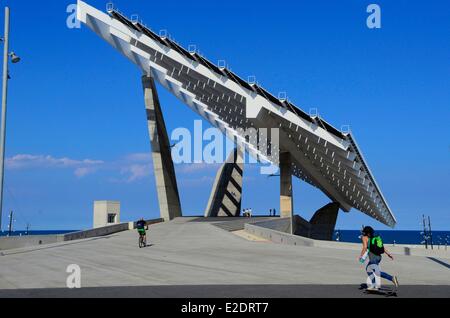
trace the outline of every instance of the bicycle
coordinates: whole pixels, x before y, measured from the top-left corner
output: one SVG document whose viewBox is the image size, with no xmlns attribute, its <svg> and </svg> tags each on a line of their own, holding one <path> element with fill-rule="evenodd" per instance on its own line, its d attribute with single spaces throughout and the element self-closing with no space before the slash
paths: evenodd
<svg viewBox="0 0 450 318">
<path fill-rule="evenodd" d="M 146 238 L 146 234 L 140 234 L 139 239 L 139 248 L 143 248 L 147 246 Z"/>
</svg>

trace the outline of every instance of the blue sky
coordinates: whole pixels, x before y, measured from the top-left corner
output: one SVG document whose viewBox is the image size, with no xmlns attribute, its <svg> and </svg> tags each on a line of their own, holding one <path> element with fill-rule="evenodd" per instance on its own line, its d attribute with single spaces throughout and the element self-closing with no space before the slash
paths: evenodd
<svg viewBox="0 0 450 318">
<path fill-rule="evenodd" d="M 337 127 L 350 125 L 379 184 L 399 222 L 397 229 L 418 229 L 422 213 L 430 215 L 436 229 L 450 229 L 449 161 L 450 151 L 450 3 L 446 1 L 366 1 L 354 0 L 332 1 L 319 0 L 311 1 L 171 1 L 117 0 L 114 5 L 127 15 L 137 13 L 153 30 L 167 29 L 176 40 L 185 46 L 195 44 L 211 61 L 226 60 L 233 70 L 244 78 L 255 74 L 260 84 L 276 95 L 280 91 L 287 91 L 290 99 L 306 111 L 318 107 L 321 116 Z M 11 7 L 11 48 L 22 57 L 22 63 L 12 66 L 9 94 L 6 185 L 4 211 L 15 210 L 18 228 L 24 228 L 27 222 L 35 229 L 81 229 L 91 227 L 93 200 L 121 200 L 123 220 L 133 220 L 141 216 L 152 218 L 159 215 L 155 187 L 149 159 L 150 148 L 138 69 L 88 29 L 73 30 L 66 27 L 67 6 L 76 1 L 1 1 Z M 203 215 L 216 170 L 215 166 L 205 168 L 182 165 L 177 167 L 183 210 L 186 215 Z M 271 208 L 278 208 L 278 179 L 259 175 L 257 167 L 246 167 L 244 206 L 264 215 Z M 192 128 L 196 115 L 161 88 L 160 95 L 169 131 L 178 127 Z M 306 218 L 329 201 L 319 191 L 295 180 L 295 211 Z M 380 229 L 386 229 L 354 209 L 350 214 L 340 214 L 337 227 L 341 229 L 354 229 L 369 223 Z M 371 3 L 380 4 L 382 11 L 382 29 L 372 31 L 366 27 L 366 7 Z M 108 1 L 90 0 L 90 4 L 104 10 Z"/>
</svg>

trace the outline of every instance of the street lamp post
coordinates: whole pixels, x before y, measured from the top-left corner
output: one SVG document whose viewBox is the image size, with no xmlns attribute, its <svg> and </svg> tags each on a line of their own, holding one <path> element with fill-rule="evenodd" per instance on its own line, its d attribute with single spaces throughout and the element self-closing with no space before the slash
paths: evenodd
<svg viewBox="0 0 450 318">
<path fill-rule="evenodd" d="M 2 40 L 4 43 L 3 70 L 2 105 L 1 119 L 0 136 L 0 231 L 2 227 L 3 194 L 4 176 L 5 143 L 6 137 L 6 127 L 7 105 L 8 79 L 9 81 L 9 57 L 12 63 L 18 63 L 21 59 L 13 52 L 9 52 L 9 42 L 10 20 L 10 11 L 9 7 L 5 7 L 5 22 L 4 37 Z"/>
<path fill-rule="evenodd" d="M 10 237 L 12 236 L 13 226 L 14 219 L 13 218 L 13 211 L 11 211 L 9 217 L 10 221 L 9 219 L 9 227 L 8 232 L 9 230 L 8 234 L 9 232 L 8 236 Z"/>
<path fill-rule="evenodd" d="M 424 214 L 423 217 L 423 232 L 421 233 L 423 236 L 424 241 L 423 242 L 425 245 L 426 249 L 428 249 L 428 237 L 426 225 L 425 218 Z"/>
</svg>

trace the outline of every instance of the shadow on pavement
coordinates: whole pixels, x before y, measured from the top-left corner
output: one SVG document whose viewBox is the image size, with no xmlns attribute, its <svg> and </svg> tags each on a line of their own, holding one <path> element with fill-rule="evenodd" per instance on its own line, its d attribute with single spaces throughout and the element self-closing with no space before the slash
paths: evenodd
<svg viewBox="0 0 450 318">
<path fill-rule="evenodd" d="M 429 259 L 449 269 L 450 269 L 450 264 L 448 264 L 440 260 L 433 257 L 426 257 Z"/>
</svg>

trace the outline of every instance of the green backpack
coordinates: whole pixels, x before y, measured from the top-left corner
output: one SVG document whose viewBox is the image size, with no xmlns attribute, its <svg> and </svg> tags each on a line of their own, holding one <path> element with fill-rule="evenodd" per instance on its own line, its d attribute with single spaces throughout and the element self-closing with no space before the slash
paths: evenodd
<svg viewBox="0 0 450 318">
<path fill-rule="evenodd" d="M 380 256 L 385 253 L 384 245 L 382 240 L 381 236 L 375 236 L 371 238 L 369 238 L 369 251 L 375 255 Z"/>
</svg>

